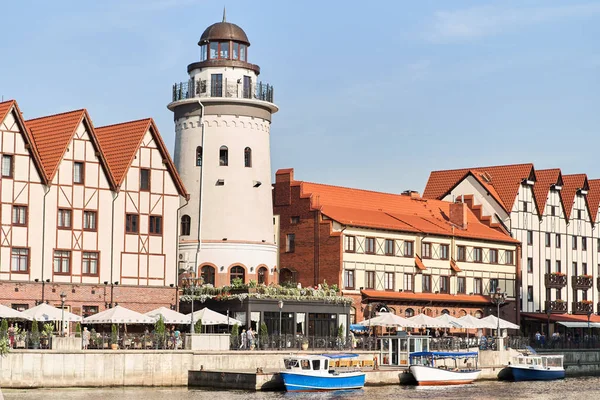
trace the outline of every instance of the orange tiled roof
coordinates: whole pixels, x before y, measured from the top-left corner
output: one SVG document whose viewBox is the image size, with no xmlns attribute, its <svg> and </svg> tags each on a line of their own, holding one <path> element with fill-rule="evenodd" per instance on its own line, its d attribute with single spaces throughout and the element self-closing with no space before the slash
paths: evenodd
<svg viewBox="0 0 600 400">
<path fill-rule="evenodd" d="M 189 196 L 178 174 L 167 150 L 165 145 L 160 136 L 152 118 L 147 118 L 140 120 L 127 122 L 96 128 L 96 134 L 101 147 L 106 155 L 107 162 L 110 170 L 113 175 L 117 187 L 120 187 L 126 176 L 127 171 L 131 165 L 146 132 L 150 131 L 157 146 L 160 152 L 180 194 L 185 197 Z"/>
<path fill-rule="evenodd" d="M 483 180 L 488 183 L 483 185 L 489 190 L 489 186 L 493 187 L 496 193 L 495 197 L 500 199 L 500 205 L 510 214 L 519 189 L 521 182 L 526 179 L 536 179 L 532 163 L 511 165 L 470 168 L 450 170 L 433 171 L 431 173 L 424 192 L 423 197 L 431 199 L 441 199 L 447 195 L 452 189 L 470 173 L 477 177 L 479 181 Z"/>
<path fill-rule="evenodd" d="M 418 255 L 415 255 L 415 265 L 418 269 L 422 271 L 422 270 L 426 270 L 426 268 L 421 259 Z"/>
<path fill-rule="evenodd" d="M 547 200 L 549 190 L 552 185 L 560 185 L 562 180 L 561 177 L 561 170 L 557 168 L 553 169 L 536 170 L 536 182 L 533 189 L 535 200 L 539 215 L 543 215 L 544 210 Z"/>
<path fill-rule="evenodd" d="M 579 189 L 589 190 L 589 187 L 586 174 L 574 174 L 570 175 L 563 175 L 563 187 L 561 191 L 561 196 L 565 210 L 566 217 L 568 221 L 569 220 L 573 208 L 575 195 Z M 588 204 L 588 211 L 589 209 L 589 202 Z M 586 197 L 586 203 L 587 201 L 587 195 Z"/>
<path fill-rule="evenodd" d="M 7 100 L 9 101 L 0 102 L 0 123 L 4 120 L 6 116 L 16 102 L 13 100 Z"/>
<path fill-rule="evenodd" d="M 450 259 L 450 266 L 453 271 L 457 272 L 461 272 L 461 270 L 454 260 L 452 259 Z"/>
<path fill-rule="evenodd" d="M 361 291 L 361 295 L 371 300 L 396 301 L 434 301 L 452 303 L 488 304 L 491 304 L 491 300 L 488 296 L 478 295 L 468 295 L 432 293 L 422 293 L 402 292 L 382 291 L 363 289 Z"/>
<path fill-rule="evenodd" d="M 348 225 L 399 231 L 426 233 L 467 238 L 518 243 L 515 239 L 481 223 L 471 211 L 467 208 L 467 229 L 459 229 L 449 222 L 449 208 L 451 203 L 439 200 L 428 200 L 402 195 L 377 192 L 299 181 L 294 181 L 293 185 L 301 185 L 301 197 L 310 197 L 312 207 L 320 210 L 324 215 L 343 224 Z"/>
<path fill-rule="evenodd" d="M 595 223 L 600 205 L 600 179 L 593 179 L 588 181 L 589 187 L 589 191 L 587 197 L 590 213 L 591 219 L 593 223 Z"/>
</svg>

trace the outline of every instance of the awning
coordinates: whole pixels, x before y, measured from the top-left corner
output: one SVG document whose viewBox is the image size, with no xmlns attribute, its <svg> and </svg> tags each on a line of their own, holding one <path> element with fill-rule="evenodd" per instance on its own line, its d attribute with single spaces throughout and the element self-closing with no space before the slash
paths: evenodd
<svg viewBox="0 0 600 400">
<path fill-rule="evenodd" d="M 590 322 L 588 326 L 588 322 L 576 321 L 560 321 L 556 323 L 564 326 L 568 328 L 600 328 L 600 323 L 596 322 Z"/>
<path fill-rule="evenodd" d="M 391 302 L 399 301 L 408 302 L 430 302 L 453 303 L 484 305 L 492 304 L 490 297 L 482 295 L 477 295 L 434 293 L 397 292 L 368 289 L 361 290 L 361 294 L 364 300 Z"/>
<path fill-rule="evenodd" d="M 368 327 L 358 324 L 351 324 L 350 326 L 350 330 L 352 331 L 356 331 L 358 332 L 363 331 L 367 331 L 368 329 Z"/>
<path fill-rule="evenodd" d="M 415 256 L 415 265 L 418 269 L 422 271 L 422 270 L 426 270 L 426 268 L 423 263 L 420 257 L 419 256 Z"/>
<path fill-rule="evenodd" d="M 559 322 L 563 321 L 568 322 L 585 322 L 587 325 L 588 319 L 587 315 L 573 314 L 567 314 L 553 313 L 549 316 L 545 313 L 531 313 L 521 312 L 521 319 L 530 319 L 537 320 L 541 322 L 547 322 L 549 318 L 550 322 Z M 600 316 L 596 314 L 590 314 L 590 322 L 593 323 L 595 322 L 600 323 Z"/>
<path fill-rule="evenodd" d="M 453 271 L 457 272 L 461 272 L 461 270 L 453 259 L 450 259 L 450 266 Z"/>
</svg>

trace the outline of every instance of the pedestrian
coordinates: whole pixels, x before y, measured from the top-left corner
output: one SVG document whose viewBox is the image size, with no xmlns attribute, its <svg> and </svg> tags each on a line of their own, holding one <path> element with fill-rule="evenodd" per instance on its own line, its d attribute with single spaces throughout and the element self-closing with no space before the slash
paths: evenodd
<svg viewBox="0 0 600 400">
<path fill-rule="evenodd" d="M 14 346 L 15 338 L 15 328 L 13 324 L 11 323 L 9 328 L 8 329 L 9 343 L 11 348 L 15 347 Z"/>
<path fill-rule="evenodd" d="M 252 330 L 252 327 L 249 327 L 247 333 L 247 337 L 248 345 L 251 350 L 253 350 L 255 346 L 254 339 L 254 334 Z"/>
<path fill-rule="evenodd" d="M 243 329 L 241 334 L 240 336 L 241 338 L 240 343 L 241 341 L 239 348 L 242 349 L 246 349 L 247 345 L 247 334 L 245 329 Z"/>
<path fill-rule="evenodd" d="M 83 345 L 83 349 L 87 351 L 90 341 L 91 334 L 87 327 L 84 327 L 84 330 L 82 334 Z"/>
<path fill-rule="evenodd" d="M 351 331 L 349 331 L 349 337 L 351 346 L 353 349 L 356 348 L 356 345 L 354 333 Z"/>
<path fill-rule="evenodd" d="M 539 331 L 536 331 L 535 336 L 535 340 L 537 345 L 539 346 L 540 344 L 541 339 L 541 335 Z"/>
<path fill-rule="evenodd" d="M 174 343 L 175 343 L 174 347 L 175 349 L 179 349 L 181 346 L 181 334 L 178 328 L 176 328 L 174 332 Z"/>
</svg>

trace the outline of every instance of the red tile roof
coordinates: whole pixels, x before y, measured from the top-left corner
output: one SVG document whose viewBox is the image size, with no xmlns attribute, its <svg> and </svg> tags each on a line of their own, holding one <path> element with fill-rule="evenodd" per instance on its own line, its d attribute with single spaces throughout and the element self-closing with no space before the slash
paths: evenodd
<svg viewBox="0 0 600 400">
<path fill-rule="evenodd" d="M 588 190 L 589 188 L 586 174 L 573 174 L 571 175 L 563 175 L 563 187 L 561 191 L 561 196 L 565 210 L 567 220 L 569 220 L 573 208 L 575 196 L 578 190 L 581 189 Z M 588 205 L 588 211 L 589 209 L 589 203 Z M 587 197 L 586 202 L 587 204 Z"/>
<path fill-rule="evenodd" d="M 561 185 L 561 173 L 560 169 L 556 168 L 555 169 L 535 170 L 536 182 L 533 188 L 535 200 L 539 215 L 543 215 L 548 196 L 548 193 L 552 185 Z"/>
<path fill-rule="evenodd" d="M 457 272 L 461 272 L 461 270 L 454 260 L 452 259 L 450 259 L 450 266 L 453 271 Z"/>
<path fill-rule="evenodd" d="M 106 155 L 107 162 L 118 188 L 122 184 L 146 133 L 150 131 L 157 146 L 174 181 L 178 191 L 183 197 L 189 197 L 185 188 L 177 172 L 164 143 L 152 118 L 149 118 L 140 120 L 127 122 L 96 128 L 96 134 L 101 147 Z"/>
<path fill-rule="evenodd" d="M 471 172 L 474 176 L 479 176 L 478 181 L 484 180 L 490 184 L 485 186 L 489 191 L 489 186 L 493 187 L 496 193 L 490 192 L 490 194 L 500 200 L 500 205 L 510 214 L 519 189 L 521 182 L 526 179 L 536 179 L 532 163 L 523 164 L 470 168 L 450 170 L 434 171 L 431 173 L 424 192 L 423 197 L 431 199 L 442 199 L 461 181 Z"/>
<path fill-rule="evenodd" d="M 400 292 L 369 290 L 361 290 L 361 295 L 370 300 L 395 301 L 423 301 L 428 302 L 433 301 L 438 302 L 470 304 L 491 304 L 491 300 L 490 297 L 481 295 L 471 295 L 423 293 Z"/>
<path fill-rule="evenodd" d="M 588 181 L 589 187 L 589 191 L 587 197 L 588 204 L 590 212 L 591 219 L 594 224 L 597 218 L 598 210 L 600 206 L 600 179 L 593 179 Z"/>
<path fill-rule="evenodd" d="M 426 270 L 426 268 L 422 261 L 422 259 L 417 255 L 415 255 L 415 265 L 420 271 Z"/>
<path fill-rule="evenodd" d="M 9 101 L 0 102 L 0 123 L 4 120 L 6 116 L 16 102 L 13 100 L 7 100 Z"/>
</svg>

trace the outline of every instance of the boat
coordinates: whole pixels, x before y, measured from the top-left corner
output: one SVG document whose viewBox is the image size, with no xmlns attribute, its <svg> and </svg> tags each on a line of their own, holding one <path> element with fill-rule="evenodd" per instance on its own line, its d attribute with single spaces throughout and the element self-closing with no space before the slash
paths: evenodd
<svg viewBox="0 0 600 400">
<path fill-rule="evenodd" d="M 411 353 L 410 358 L 411 363 L 409 370 L 412 374 L 419 385 L 427 386 L 438 385 L 447 385 L 468 384 L 473 382 L 480 376 L 481 370 L 477 368 L 478 352 L 435 352 L 426 351 Z"/>
<path fill-rule="evenodd" d="M 320 391 L 343 390 L 359 389 L 363 387 L 365 383 L 365 373 L 358 368 L 352 367 L 349 359 L 359 357 L 355 354 L 324 354 L 320 355 L 304 355 L 292 356 L 284 358 L 285 369 L 280 373 L 287 391 Z M 346 365 L 342 367 L 336 367 L 337 364 Z"/>
<path fill-rule="evenodd" d="M 542 355 L 537 354 L 533 355 L 524 355 L 515 357 L 512 362 L 508 365 L 515 381 L 548 380 L 552 380 L 563 379 L 565 376 L 565 371 L 563 365 L 563 355 Z"/>
</svg>

